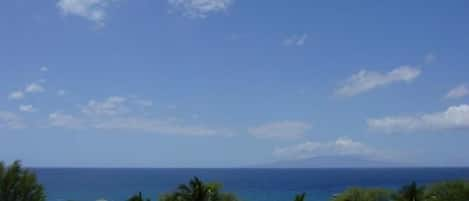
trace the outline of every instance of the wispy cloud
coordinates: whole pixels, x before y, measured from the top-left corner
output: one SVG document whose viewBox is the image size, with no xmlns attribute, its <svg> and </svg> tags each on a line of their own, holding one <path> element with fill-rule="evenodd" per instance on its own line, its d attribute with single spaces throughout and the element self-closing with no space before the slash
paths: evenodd
<svg viewBox="0 0 469 201">
<path fill-rule="evenodd" d="M 376 72 L 374 71 L 362 70 L 348 78 L 342 86 L 336 90 L 336 94 L 343 96 L 352 96 L 372 90 L 376 88 L 381 87 L 395 83 L 400 82 L 410 82 L 417 78 L 421 74 L 421 70 L 417 68 L 410 66 L 401 66 L 386 73 Z"/>
<path fill-rule="evenodd" d="M 256 127 L 250 128 L 248 130 L 249 133 L 258 138 L 279 138 L 283 139 L 292 138 L 299 138 L 304 136 L 305 132 L 312 127 L 310 123 L 303 122 L 297 121 L 280 121 L 278 122 L 273 122 L 265 124 L 260 125 Z"/>
<path fill-rule="evenodd" d="M 469 95 L 469 88 L 466 84 L 462 84 L 452 89 L 446 94 L 446 98 L 451 99 L 460 98 Z"/>
<path fill-rule="evenodd" d="M 283 42 L 284 45 L 287 46 L 303 46 L 305 43 L 308 37 L 308 35 L 306 34 L 302 34 L 300 35 L 292 35 L 286 38 Z"/>
<path fill-rule="evenodd" d="M 13 91 L 15 92 L 11 92 L 8 97 L 8 98 L 12 100 L 16 100 L 23 99 L 24 98 L 24 94 L 23 91 Z"/>
<path fill-rule="evenodd" d="M 32 83 L 28 85 L 27 85 L 24 91 L 27 93 L 40 93 L 45 91 L 45 88 L 41 85 L 36 83 Z"/>
<path fill-rule="evenodd" d="M 127 98 L 118 96 L 112 96 L 103 101 L 100 101 L 90 100 L 86 106 L 82 107 L 82 112 L 85 114 L 90 115 L 94 115 L 98 116 L 105 115 L 110 116 L 125 113 L 129 111 L 129 108 L 124 104 L 127 102 Z"/>
<path fill-rule="evenodd" d="M 60 0 L 57 2 L 57 6 L 64 15 L 73 15 L 81 17 L 94 22 L 99 25 L 103 25 L 107 14 L 106 10 L 110 3 L 117 1 L 118 0 Z"/>
<path fill-rule="evenodd" d="M 275 149 L 273 153 L 276 157 L 284 159 L 304 159 L 319 156 L 329 156 L 344 155 L 351 156 L 349 155 L 362 156 L 373 156 L 379 154 L 376 150 L 360 142 L 350 139 L 346 137 L 340 137 L 334 141 L 326 142 L 322 142 L 308 141 L 296 145 L 279 148 Z"/>
<path fill-rule="evenodd" d="M 20 111 L 23 112 L 33 112 L 37 110 L 31 105 L 20 105 L 19 108 Z"/>
<path fill-rule="evenodd" d="M 149 107 L 153 106 L 153 102 L 150 100 L 140 99 L 137 99 L 133 100 L 134 103 L 140 106 L 145 107 Z"/>
<path fill-rule="evenodd" d="M 21 117 L 20 118 L 17 114 L 9 112 L 0 111 L 0 128 L 4 128 L 17 129 L 25 128 L 26 126 L 24 122 Z"/>
<path fill-rule="evenodd" d="M 429 53 L 425 55 L 424 62 L 426 64 L 430 64 L 434 63 L 436 59 L 436 55 L 432 53 Z"/>
<path fill-rule="evenodd" d="M 177 135 L 200 136 L 216 136 L 214 135 L 227 136 L 232 135 L 231 131 L 224 129 L 217 129 L 201 126 L 188 125 L 172 120 L 164 120 L 151 118 L 139 117 L 119 117 L 110 119 L 98 121 L 94 126 L 99 129 L 126 130 L 135 130 L 144 132 L 162 134 Z"/>
<path fill-rule="evenodd" d="M 134 131 L 148 133 L 174 135 L 199 136 L 230 136 L 234 134 L 229 129 L 215 128 L 194 124 L 189 124 L 185 122 L 145 116 L 140 114 L 136 113 L 137 107 L 148 107 L 152 105 L 152 101 L 148 100 L 117 96 L 111 96 L 101 101 L 91 100 L 85 105 L 81 107 L 81 112 L 75 115 L 58 112 L 49 114 L 49 123 L 52 127 L 75 128 L 84 128 L 104 130 L 121 130 Z"/>
<path fill-rule="evenodd" d="M 212 128 L 200 125 L 189 125 L 185 123 L 174 120 L 165 120 L 154 118 L 133 115 L 129 116 L 113 116 L 94 118 L 87 116 L 81 116 L 77 117 L 69 114 L 65 114 L 60 112 L 49 114 L 49 123 L 52 127 L 73 128 L 71 129 L 86 128 L 105 130 L 115 130 L 134 131 L 146 133 L 150 133 L 168 135 L 195 136 L 229 136 L 233 135 L 232 131 L 225 129 L 220 129 Z"/>
<path fill-rule="evenodd" d="M 209 14 L 216 13 L 226 11 L 232 4 L 235 0 L 168 0 L 168 2 L 172 8 L 181 12 L 185 16 L 192 18 L 206 18 Z"/>
<path fill-rule="evenodd" d="M 47 72 L 49 70 L 48 67 L 44 66 L 40 68 L 40 71 L 45 72 Z"/>
<path fill-rule="evenodd" d="M 383 117 L 385 118 L 368 119 L 368 127 L 375 130 L 380 131 L 387 133 L 413 132 L 422 131 L 435 131 L 451 129 L 469 129 L 469 105 L 463 104 L 462 105 L 449 107 L 446 111 L 426 114 L 411 116 Z"/>
<path fill-rule="evenodd" d="M 45 91 L 45 89 L 41 84 L 35 83 L 31 83 L 24 88 L 24 90 L 19 90 L 11 92 L 8 96 L 8 99 L 13 100 L 19 100 L 25 98 L 27 92 L 28 93 L 41 93 Z"/>
<path fill-rule="evenodd" d="M 53 127 L 72 128 L 81 128 L 85 126 L 84 122 L 79 118 L 74 117 L 73 115 L 65 114 L 61 112 L 50 113 L 48 118 L 49 124 Z"/>
<path fill-rule="evenodd" d="M 58 96 L 64 96 L 66 93 L 66 91 L 61 89 L 62 90 L 58 90 L 57 93 Z"/>
</svg>

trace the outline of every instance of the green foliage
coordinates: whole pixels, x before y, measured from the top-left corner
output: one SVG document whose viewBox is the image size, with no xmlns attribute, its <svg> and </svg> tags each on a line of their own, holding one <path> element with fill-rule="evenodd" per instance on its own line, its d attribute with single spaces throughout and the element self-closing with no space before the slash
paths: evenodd
<svg viewBox="0 0 469 201">
<path fill-rule="evenodd" d="M 404 185 L 397 193 L 395 196 L 395 200 L 398 201 L 424 201 L 424 187 L 422 186 L 419 187 L 414 180 L 412 183 L 408 185 Z"/>
<path fill-rule="evenodd" d="M 305 201 L 305 199 L 306 193 L 301 193 L 303 194 L 298 194 L 295 196 L 294 201 Z"/>
<path fill-rule="evenodd" d="M 22 168 L 19 161 L 15 161 L 12 165 L 6 167 L 3 162 L 0 162 L 0 201 L 45 201 L 46 199 L 42 185 L 38 184 L 35 174 L 26 169 Z"/>
<path fill-rule="evenodd" d="M 160 196 L 159 201 L 178 201 L 181 199 L 177 199 L 179 198 L 173 193 L 165 193 L 167 194 L 162 194 L 164 195 Z"/>
<path fill-rule="evenodd" d="M 362 188 L 350 188 L 345 191 L 334 198 L 333 197 L 332 201 L 392 201 L 391 197 L 392 193 L 389 191 L 384 189 L 372 188 L 368 189 Z"/>
<path fill-rule="evenodd" d="M 469 199 L 469 184 L 468 182 L 460 181 L 449 181 L 447 182 L 443 182 L 431 185 L 425 192 L 425 200 L 428 201 L 468 201 Z"/>
<path fill-rule="evenodd" d="M 233 193 L 224 192 L 220 194 L 219 197 L 218 201 L 239 201 L 239 200 L 235 194 Z"/>
<path fill-rule="evenodd" d="M 178 187 L 176 192 L 165 194 L 160 197 L 160 201 L 238 201 L 237 197 L 234 194 L 222 192 L 221 193 L 222 185 L 215 183 L 210 183 L 206 184 L 202 182 L 199 178 L 195 177 L 190 180 L 188 184 L 182 184 Z"/>
<path fill-rule="evenodd" d="M 140 193 L 134 195 L 127 200 L 128 201 L 150 201 L 150 200 L 149 198 L 145 199 L 143 197 L 141 192 L 138 192 Z"/>
</svg>

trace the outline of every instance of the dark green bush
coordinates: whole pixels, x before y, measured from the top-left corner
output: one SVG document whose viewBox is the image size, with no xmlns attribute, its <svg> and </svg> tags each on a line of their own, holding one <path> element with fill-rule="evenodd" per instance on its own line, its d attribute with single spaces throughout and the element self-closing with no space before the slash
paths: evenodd
<svg viewBox="0 0 469 201">
<path fill-rule="evenodd" d="M 385 189 L 373 188 L 358 188 L 354 187 L 356 188 L 350 188 L 336 196 L 336 197 L 331 200 L 336 201 L 391 201 L 391 195 L 392 195 L 391 191 Z"/>
<path fill-rule="evenodd" d="M 428 201 L 468 201 L 469 199 L 469 184 L 468 182 L 460 181 L 450 181 L 446 182 L 442 182 L 431 185 L 426 189 L 425 194 L 425 200 Z"/>
<path fill-rule="evenodd" d="M 418 186 L 416 182 L 411 182 L 410 184 L 406 185 L 405 185 L 396 193 L 394 197 L 396 201 L 424 201 L 424 189 L 426 189 L 422 186 Z"/>
<path fill-rule="evenodd" d="M 0 201 L 45 201 L 46 199 L 44 191 L 42 185 L 38 184 L 35 174 L 28 170 L 21 167 L 20 161 L 15 161 L 11 166 L 5 166 L 3 162 L 0 162 Z"/>
</svg>

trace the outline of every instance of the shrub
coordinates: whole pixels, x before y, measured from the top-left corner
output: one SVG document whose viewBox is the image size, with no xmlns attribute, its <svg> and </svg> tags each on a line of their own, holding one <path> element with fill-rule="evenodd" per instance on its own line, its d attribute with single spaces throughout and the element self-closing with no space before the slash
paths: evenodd
<svg viewBox="0 0 469 201">
<path fill-rule="evenodd" d="M 404 185 L 395 195 L 395 200 L 398 201 L 424 201 L 424 189 L 426 189 L 422 186 L 418 186 L 416 182 L 414 181 L 407 185 Z"/>
<path fill-rule="evenodd" d="M 460 181 L 450 181 L 446 182 L 443 182 L 434 184 L 429 187 L 425 192 L 425 200 L 432 201 L 468 201 L 469 199 L 469 184 L 468 182 Z"/>
<path fill-rule="evenodd" d="M 338 195 L 334 198 L 331 200 L 336 201 L 392 201 L 391 197 L 392 193 L 389 191 L 384 189 L 374 188 L 350 188 Z"/>
<path fill-rule="evenodd" d="M 35 174 L 28 170 L 21 167 L 20 161 L 15 161 L 12 165 L 6 167 L 3 162 L 0 162 L 0 201 L 45 201 L 46 199 L 42 185 L 38 184 Z"/>
</svg>

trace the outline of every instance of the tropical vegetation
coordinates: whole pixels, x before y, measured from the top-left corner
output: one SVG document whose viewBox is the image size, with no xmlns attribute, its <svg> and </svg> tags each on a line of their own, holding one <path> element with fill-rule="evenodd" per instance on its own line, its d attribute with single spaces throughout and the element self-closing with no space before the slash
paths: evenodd
<svg viewBox="0 0 469 201">
<path fill-rule="evenodd" d="M 469 182 L 465 181 L 446 181 L 429 185 L 428 187 L 420 186 L 415 182 L 411 182 L 410 184 L 402 186 L 399 190 L 394 192 L 390 190 L 373 188 L 350 188 L 334 197 L 331 201 L 469 201 Z"/>
<path fill-rule="evenodd" d="M 424 194 L 424 199 L 427 201 L 469 201 L 469 182 L 459 181 L 449 181 L 445 182 L 442 182 L 434 184 L 428 187 Z"/>
<path fill-rule="evenodd" d="M 221 191 L 223 185 L 216 183 L 205 183 L 201 181 L 198 177 L 194 177 L 194 178 L 190 180 L 188 184 L 183 184 L 179 185 L 179 186 L 175 192 L 168 193 L 160 197 L 160 201 L 237 201 L 239 200 L 234 194 Z"/>
<path fill-rule="evenodd" d="M 27 169 L 22 168 L 19 161 L 15 161 L 14 163 L 9 166 L 5 166 L 4 162 L 0 162 L 0 201 L 45 201 L 46 197 L 42 186 L 37 181 L 36 177 L 34 173 Z"/>
<path fill-rule="evenodd" d="M 294 199 L 294 201 L 305 201 L 306 193 L 301 193 L 303 194 L 297 194 Z"/>
<path fill-rule="evenodd" d="M 424 187 L 422 186 L 418 186 L 416 182 L 414 180 L 413 182 L 407 185 L 405 185 L 394 195 L 396 201 L 424 201 L 424 196 L 423 198 L 424 192 Z"/>
<path fill-rule="evenodd" d="M 144 199 L 142 193 L 140 192 L 130 197 L 127 201 L 150 201 L 150 199 L 148 198 Z"/>
<path fill-rule="evenodd" d="M 336 201 L 390 201 L 393 199 L 391 198 L 392 194 L 391 191 L 383 189 L 373 188 L 360 188 L 354 187 L 348 189 L 342 193 L 336 196 L 331 200 Z"/>
</svg>

